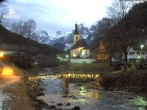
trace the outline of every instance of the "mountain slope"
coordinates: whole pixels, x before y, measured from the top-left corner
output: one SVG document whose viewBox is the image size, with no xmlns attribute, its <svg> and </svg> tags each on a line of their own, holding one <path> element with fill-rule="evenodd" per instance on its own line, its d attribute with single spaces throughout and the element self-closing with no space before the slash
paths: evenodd
<svg viewBox="0 0 147 110">
<path fill-rule="evenodd" d="M 97 23 L 96 25 L 92 25 L 92 28 L 91 26 L 89 30 L 89 28 L 84 26 L 84 24 L 79 24 L 78 27 L 80 35 L 80 39 L 85 39 L 88 45 L 90 45 L 92 41 L 93 41 L 96 36 L 96 35 L 95 31 Z M 60 36 L 59 39 L 58 36 L 53 36 L 56 37 L 57 37 L 57 39 L 54 39 L 52 42 L 56 43 L 54 44 L 58 43 L 63 44 L 65 48 L 62 49 L 63 50 L 68 50 L 72 47 L 73 43 L 73 32 L 66 34 L 62 34 L 62 32 L 60 32 Z M 60 49 L 61 49 L 61 48 L 56 45 L 52 45 L 54 47 L 55 46 L 55 48 Z"/>
<path fill-rule="evenodd" d="M 29 39 L 26 38 L 22 36 L 15 33 L 13 33 L 9 31 L 1 25 L 0 26 L 0 44 L 3 46 L 0 46 L 0 50 L 3 51 L 10 51 L 17 52 L 13 55 L 7 56 L 5 56 L 3 60 L 9 61 L 14 63 L 21 67 L 26 68 L 30 67 L 31 61 L 34 59 L 38 61 L 41 65 L 50 66 L 55 65 L 54 61 L 56 57 L 56 55 L 55 54 L 60 52 L 62 52 L 56 49 L 55 49 L 48 45 L 39 43 L 36 41 Z"/>
</svg>

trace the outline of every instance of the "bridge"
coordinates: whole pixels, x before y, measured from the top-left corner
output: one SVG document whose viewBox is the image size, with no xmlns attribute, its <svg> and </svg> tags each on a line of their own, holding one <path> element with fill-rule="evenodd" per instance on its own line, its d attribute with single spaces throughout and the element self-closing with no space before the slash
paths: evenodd
<svg viewBox="0 0 147 110">
<path fill-rule="evenodd" d="M 55 73 L 57 74 L 53 73 L 55 74 L 41 75 L 31 75 L 25 76 L 29 79 L 27 80 L 31 80 L 46 79 L 53 78 L 66 79 L 64 78 L 69 79 L 96 79 L 100 77 L 99 73 Z"/>
<path fill-rule="evenodd" d="M 100 77 L 100 74 L 103 74 L 103 68 L 96 68 L 80 67 L 71 67 L 67 69 L 66 67 L 66 69 L 62 67 L 60 68 L 55 68 L 54 71 L 53 71 L 49 74 L 47 71 L 49 70 L 44 70 L 42 75 L 31 75 L 25 76 L 30 80 L 45 79 L 53 78 L 66 79 L 64 78 L 73 79 L 96 79 Z"/>
<path fill-rule="evenodd" d="M 100 76 L 99 73 L 86 73 L 88 74 L 84 73 L 61 73 L 59 74 L 55 74 L 41 75 L 37 75 L 27 76 L 28 78 L 28 80 L 32 80 L 45 79 L 54 78 L 58 78 L 63 79 L 63 85 L 65 94 L 68 94 L 69 90 L 69 80 L 72 79 L 93 79 L 97 82 L 95 83 L 99 83 Z"/>
<path fill-rule="evenodd" d="M 99 83 L 100 75 L 103 71 L 102 72 L 92 73 L 94 72 L 90 73 L 89 71 L 87 74 L 85 70 L 82 72 L 77 73 L 77 69 L 78 70 L 77 68 L 75 73 L 73 72 L 65 72 L 61 73 L 60 71 L 60 73 L 56 73 L 48 74 L 45 73 L 45 75 L 35 75 L 25 76 L 29 79 L 27 80 L 34 80 L 45 79 L 56 78 L 63 79 L 63 86 L 65 94 L 68 94 L 69 90 L 69 80 L 72 79 L 94 79 L 98 85 Z"/>
</svg>

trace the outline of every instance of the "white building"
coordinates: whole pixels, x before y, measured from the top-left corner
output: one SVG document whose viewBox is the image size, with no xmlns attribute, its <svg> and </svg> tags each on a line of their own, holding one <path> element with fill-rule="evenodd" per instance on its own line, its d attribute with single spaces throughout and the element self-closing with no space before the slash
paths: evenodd
<svg viewBox="0 0 147 110">
<path fill-rule="evenodd" d="M 128 57 L 127 55 L 128 61 L 135 60 L 137 62 L 139 62 L 140 59 L 147 59 L 147 48 L 145 47 L 142 48 L 142 49 L 138 47 L 133 46 L 135 47 L 131 46 L 133 47 L 129 48 L 128 53 Z"/>
<path fill-rule="evenodd" d="M 73 39 L 73 47 L 71 48 L 70 55 L 70 62 L 73 63 L 91 63 L 95 61 L 95 59 L 91 59 L 90 56 L 90 49 L 89 49 L 87 44 L 85 40 L 84 39 L 80 39 L 80 34 L 79 33 L 77 24 L 75 24 L 75 27 Z"/>
</svg>

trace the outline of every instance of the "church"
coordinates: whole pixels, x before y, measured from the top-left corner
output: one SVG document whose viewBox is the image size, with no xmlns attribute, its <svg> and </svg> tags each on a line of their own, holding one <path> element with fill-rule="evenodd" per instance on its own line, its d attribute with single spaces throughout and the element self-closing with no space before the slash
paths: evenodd
<svg viewBox="0 0 147 110">
<path fill-rule="evenodd" d="M 70 51 L 70 62 L 73 63 L 91 63 L 95 61 L 95 59 L 91 59 L 90 56 L 90 49 L 89 49 L 87 44 L 85 40 L 84 39 L 80 39 L 80 33 L 79 32 L 77 22 L 75 25 L 75 29 L 73 33 L 73 45 Z"/>
</svg>

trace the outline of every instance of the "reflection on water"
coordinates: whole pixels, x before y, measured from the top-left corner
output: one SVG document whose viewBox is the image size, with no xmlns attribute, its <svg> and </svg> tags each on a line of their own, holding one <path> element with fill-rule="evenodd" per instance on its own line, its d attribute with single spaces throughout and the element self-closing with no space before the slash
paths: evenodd
<svg viewBox="0 0 147 110">
<path fill-rule="evenodd" d="M 145 106 L 147 106 L 147 101 L 142 97 L 136 96 L 132 94 L 126 95 L 128 94 L 123 94 L 111 92 L 105 92 L 104 90 L 100 90 L 88 89 L 86 87 L 82 86 L 80 87 L 75 84 L 69 84 L 69 88 L 64 89 L 63 82 L 61 79 L 47 79 L 49 80 L 44 80 L 43 86 L 47 89 L 43 92 L 47 95 L 39 97 L 41 98 L 50 105 L 58 103 L 63 103 L 63 106 L 60 108 L 65 108 L 69 109 L 75 106 L 80 106 L 81 110 L 145 110 Z M 71 103 L 71 105 L 67 107 L 67 106 L 64 105 L 67 103 Z M 62 97 L 66 94 L 69 94 L 67 95 L 72 97 Z M 130 96 L 134 98 L 133 99 L 129 99 Z"/>
</svg>

